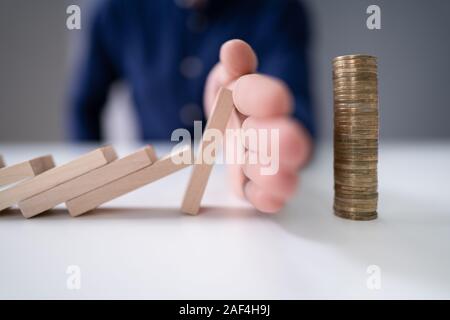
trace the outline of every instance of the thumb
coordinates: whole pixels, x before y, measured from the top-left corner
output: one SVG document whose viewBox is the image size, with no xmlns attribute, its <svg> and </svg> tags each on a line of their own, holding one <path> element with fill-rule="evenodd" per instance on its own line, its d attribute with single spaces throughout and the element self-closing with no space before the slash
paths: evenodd
<svg viewBox="0 0 450 320">
<path fill-rule="evenodd" d="M 227 73 L 232 77 L 236 79 L 241 76 L 246 74 L 255 72 L 258 64 L 257 57 L 255 53 L 249 44 L 242 40 L 235 39 L 225 42 L 222 46 L 220 52 L 220 61 L 223 65 Z"/>
</svg>

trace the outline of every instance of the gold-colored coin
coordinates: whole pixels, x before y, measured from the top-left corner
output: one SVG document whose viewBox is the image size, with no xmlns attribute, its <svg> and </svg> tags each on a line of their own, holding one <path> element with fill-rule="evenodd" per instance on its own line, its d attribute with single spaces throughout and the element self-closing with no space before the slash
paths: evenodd
<svg viewBox="0 0 450 320">
<path fill-rule="evenodd" d="M 347 137 L 352 136 L 362 138 L 377 138 L 379 134 L 380 133 L 376 131 L 360 130 L 353 130 L 347 129 L 349 130 L 343 129 L 334 129 L 334 134 L 339 136 L 342 137 Z"/>
<path fill-rule="evenodd" d="M 377 64 L 372 62 L 373 63 L 367 63 L 359 61 L 351 62 L 352 61 L 348 61 L 346 62 L 341 62 L 333 63 L 333 66 L 334 70 L 346 69 L 349 68 L 354 69 L 358 69 L 362 68 L 363 69 L 367 69 L 376 70 L 377 68 Z"/>
<path fill-rule="evenodd" d="M 355 54 L 351 55 L 345 55 L 336 57 L 333 59 L 333 63 L 339 62 L 342 61 L 364 61 L 362 62 L 368 61 L 372 61 L 376 63 L 377 59 L 376 57 L 370 55 L 362 54 Z"/>
<path fill-rule="evenodd" d="M 356 112 L 336 111 L 334 116 L 334 120 L 337 121 L 344 121 L 351 122 L 357 124 L 360 122 L 358 121 L 363 121 L 375 123 L 379 123 L 379 117 L 378 113 L 369 113 L 369 112 L 361 114 Z"/>
<path fill-rule="evenodd" d="M 347 201 L 342 201 L 338 198 L 335 198 L 335 199 L 334 203 L 337 208 L 346 210 L 347 208 L 351 208 L 351 209 L 368 211 L 370 212 L 376 209 L 377 201 L 379 199 L 365 200 L 361 200 L 355 201 L 357 200 Z"/>
<path fill-rule="evenodd" d="M 335 139 L 334 142 L 334 147 L 337 149 L 341 148 L 346 149 L 353 149 L 351 148 L 360 149 L 370 149 L 374 148 L 378 149 L 378 143 L 376 142 L 360 142 L 350 143 L 341 141 L 337 139 Z"/>
<path fill-rule="evenodd" d="M 368 115 L 366 114 L 360 115 L 362 114 L 348 113 L 343 112 L 342 114 L 336 114 L 334 117 L 334 121 L 339 123 L 342 122 L 347 123 L 351 123 L 355 125 L 360 125 L 365 122 L 365 123 L 378 125 L 379 120 L 377 114 Z"/>
<path fill-rule="evenodd" d="M 360 89 L 373 90 L 378 90 L 378 85 L 377 87 L 376 83 L 365 81 L 356 82 L 342 81 L 335 81 L 333 84 L 333 89 L 334 91 L 339 90 L 356 90 Z"/>
<path fill-rule="evenodd" d="M 378 99 L 377 95 L 373 94 L 336 94 L 334 98 L 334 101 L 339 103 L 339 102 L 343 103 L 348 102 L 367 102 L 378 103 Z"/>
<path fill-rule="evenodd" d="M 377 205 L 378 196 L 376 193 L 375 195 L 368 197 L 367 196 L 361 197 L 355 198 L 357 197 L 349 198 L 340 196 L 336 196 L 335 199 L 336 200 L 345 205 L 346 204 L 350 205 L 355 204 L 359 204 L 367 206 L 373 206 Z"/>
<path fill-rule="evenodd" d="M 339 119 L 343 118 L 346 119 L 361 119 L 377 121 L 379 120 L 379 114 L 376 110 L 375 108 L 367 109 L 355 109 L 349 108 L 335 107 L 334 110 L 334 118 Z"/>
<path fill-rule="evenodd" d="M 334 133 L 339 137 L 343 137 L 340 135 L 345 134 L 355 134 L 362 135 L 366 134 L 371 135 L 369 134 L 377 135 L 379 130 L 376 126 L 368 125 L 362 126 L 356 125 L 350 124 L 352 125 L 343 124 L 335 121 L 335 126 Z M 373 137 L 376 138 L 376 136 Z"/>
<path fill-rule="evenodd" d="M 351 160 L 366 161 L 377 160 L 378 156 L 377 154 L 373 155 L 351 155 L 340 153 L 335 153 L 334 156 L 337 160 Z"/>
<path fill-rule="evenodd" d="M 354 102 L 340 103 L 334 102 L 334 109 L 337 111 L 347 111 L 352 112 L 350 111 L 357 112 L 378 112 L 378 104 L 376 103 L 366 103 Z"/>
<path fill-rule="evenodd" d="M 366 68 L 371 68 L 369 67 L 375 68 L 377 67 L 377 63 L 375 61 L 365 60 L 344 60 L 340 61 L 337 61 L 332 63 L 334 69 L 339 68 L 344 68 L 350 66 L 354 66 Z"/>
<path fill-rule="evenodd" d="M 374 95 L 336 95 L 334 98 L 335 103 L 347 103 L 354 102 L 365 103 L 369 103 L 378 104 L 378 98 Z"/>
<path fill-rule="evenodd" d="M 336 86 L 340 85 L 341 86 L 353 87 L 354 86 L 364 86 L 377 87 L 378 85 L 378 80 L 376 79 L 367 79 L 363 80 L 359 79 L 350 79 L 347 77 L 343 78 L 338 78 L 333 80 L 333 85 Z"/>
<path fill-rule="evenodd" d="M 363 165 L 353 164 L 347 164 L 340 162 L 341 160 L 337 162 L 335 162 L 334 166 L 335 170 L 343 169 L 352 170 L 361 170 L 367 168 L 377 168 L 377 163 L 375 162 L 365 162 L 367 163 Z"/>
<path fill-rule="evenodd" d="M 370 132 L 375 133 L 379 131 L 377 126 L 373 124 L 357 124 L 348 122 L 346 123 L 338 121 L 334 121 L 334 123 L 335 127 L 334 132 L 338 134 L 341 133 L 349 133 Z"/>
<path fill-rule="evenodd" d="M 370 170 L 364 169 L 358 170 L 354 170 L 346 169 L 348 170 L 337 169 L 336 174 L 338 176 L 346 178 L 351 178 L 356 179 L 361 178 L 372 177 L 376 176 L 377 171 L 376 169 Z"/>
<path fill-rule="evenodd" d="M 335 215 L 339 217 L 351 220 L 362 221 L 368 221 L 373 220 L 377 218 L 377 212 L 375 211 L 371 212 L 359 213 L 349 212 L 341 210 L 334 208 Z"/>
<path fill-rule="evenodd" d="M 377 192 L 365 194 L 353 194 L 349 195 L 341 193 L 337 192 L 339 193 L 335 196 L 338 198 L 345 201 L 345 200 L 350 199 L 360 200 L 371 199 L 376 199 L 378 198 L 378 194 Z"/>
<path fill-rule="evenodd" d="M 336 184 L 343 186 L 351 187 L 358 186 L 369 188 L 377 187 L 376 186 L 378 180 L 374 178 L 364 178 L 360 177 L 356 178 L 352 178 L 337 176 L 334 178 L 338 180 L 336 180 Z"/>
<path fill-rule="evenodd" d="M 337 130 L 337 132 L 342 132 L 340 131 L 347 132 L 356 132 L 360 131 L 365 132 L 378 132 L 378 126 L 376 125 L 370 125 L 360 126 L 356 124 L 352 124 L 348 125 L 337 122 L 335 122 L 336 128 L 335 126 L 335 130 Z"/>
<path fill-rule="evenodd" d="M 335 86 L 333 90 L 334 94 L 376 94 L 378 93 L 378 89 L 373 87 L 366 86 L 362 87 L 363 86 L 359 87 L 354 86 L 350 87 L 339 86 Z"/>
<path fill-rule="evenodd" d="M 352 133 L 348 133 L 336 132 L 335 130 L 334 134 L 337 135 L 342 138 L 347 138 L 366 139 L 375 139 L 379 136 L 376 134 L 362 134 L 360 133 L 356 134 Z"/>
<path fill-rule="evenodd" d="M 362 207 L 351 207 L 337 203 L 335 200 L 334 207 L 335 209 L 348 212 L 355 213 L 368 213 L 372 212 L 377 209 L 372 206 Z"/>
<path fill-rule="evenodd" d="M 336 119 L 334 119 L 334 123 L 335 127 L 343 127 L 345 130 L 345 127 L 352 127 L 356 129 L 378 129 L 378 122 L 374 122 L 371 120 L 361 120 L 357 119 L 352 121 Z"/>
<path fill-rule="evenodd" d="M 370 80 L 373 81 L 377 81 L 377 77 L 376 73 L 366 72 L 347 72 L 343 73 L 333 73 L 333 82 L 335 83 L 341 81 L 366 81 Z"/>
<path fill-rule="evenodd" d="M 368 150 L 367 153 L 363 148 L 357 148 L 355 149 L 345 150 L 339 151 L 341 150 L 335 150 L 334 153 L 335 159 L 335 163 L 338 163 L 346 161 L 348 162 L 344 163 L 341 164 L 361 165 L 360 166 L 368 165 L 367 162 L 377 162 L 377 158 L 375 156 L 377 155 L 377 151 L 373 149 L 372 150 L 372 155 L 375 158 L 367 159 L 362 158 L 366 155 L 369 155 Z M 359 151 L 362 149 L 365 151 Z M 340 145 L 336 145 L 337 147 Z"/>
<path fill-rule="evenodd" d="M 368 178 L 359 177 L 357 178 L 341 177 L 340 175 L 336 175 L 335 178 L 335 182 L 340 185 L 343 186 L 348 186 L 352 187 L 359 186 L 368 188 L 375 187 L 378 180 L 375 178 L 366 177 Z"/>
<path fill-rule="evenodd" d="M 375 186 L 351 186 L 339 184 L 335 184 L 334 188 L 336 192 L 336 193 L 347 194 L 349 193 L 354 194 L 365 194 L 378 192 L 377 187 Z"/>
<path fill-rule="evenodd" d="M 378 88 L 378 82 L 377 78 L 371 77 L 367 78 L 367 77 L 363 78 L 353 77 L 347 75 L 346 77 L 339 77 L 333 78 L 333 87 L 336 86 L 356 87 L 361 86 L 370 86 L 374 88 Z"/>
<path fill-rule="evenodd" d="M 356 74 L 358 73 L 371 74 L 377 75 L 377 71 L 376 68 L 355 68 L 357 67 L 349 68 L 341 68 L 337 67 L 334 71 L 334 74 L 338 76 L 345 75 L 349 73 Z"/>
<path fill-rule="evenodd" d="M 378 149 L 378 144 L 375 144 L 377 143 L 371 145 L 365 144 L 353 144 L 343 143 L 338 141 L 334 141 L 334 147 L 337 149 L 345 149 L 345 152 L 349 152 L 354 149 L 354 150 L 358 150 L 362 149 L 366 150 L 367 149 Z"/>
</svg>

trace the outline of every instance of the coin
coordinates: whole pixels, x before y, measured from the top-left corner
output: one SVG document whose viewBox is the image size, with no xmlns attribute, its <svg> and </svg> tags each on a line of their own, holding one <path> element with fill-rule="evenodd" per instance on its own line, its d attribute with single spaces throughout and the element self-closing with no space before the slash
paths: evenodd
<svg viewBox="0 0 450 320">
<path fill-rule="evenodd" d="M 349 55 L 334 58 L 332 63 L 333 69 L 332 76 L 333 80 L 334 122 L 334 214 L 340 217 L 355 220 L 371 220 L 377 218 L 378 188 L 378 177 L 377 173 L 379 124 L 378 99 L 377 58 L 366 55 Z"/>
<path fill-rule="evenodd" d="M 373 209 L 370 207 L 363 207 L 349 206 L 345 204 L 341 204 L 335 201 L 334 206 L 336 209 L 352 213 L 368 213 L 373 212 Z"/>
<path fill-rule="evenodd" d="M 332 82 L 336 85 L 347 86 L 351 87 L 354 86 L 371 86 L 374 88 L 378 87 L 377 86 L 377 79 L 358 79 L 354 79 L 347 77 L 342 78 L 338 77 Z"/>
<path fill-rule="evenodd" d="M 339 62 L 333 63 L 333 67 L 337 70 L 348 68 L 361 69 L 359 68 L 365 69 L 369 69 L 373 70 L 374 69 L 376 70 L 377 65 L 373 62 L 361 62 L 363 61 L 352 62 L 346 61 L 348 62 L 341 61 L 343 62 Z"/>
<path fill-rule="evenodd" d="M 349 212 L 341 210 L 334 208 L 335 215 L 342 218 L 359 221 L 368 221 L 373 220 L 377 218 L 377 213 L 376 211 L 372 212 L 363 212 L 365 213 L 360 212 L 354 213 L 356 212 Z"/>
<path fill-rule="evenodd" d="M 342 194 L 338 197 L 336 197 L 342 200 L 351 199 L 359 200 L 368 199 L 376 199 L 378 198 L 378 194 L 376 191 L 375 193 L 361 194 L 348 195 Z"/>
<path fill-rule="evenodd" d="M 372 61 L 376 63 L 376 57 L 370 55 L 362 54 L 354 54 L 350 55 L 345 55 L 336 57 L 333 59 L 333 63 L 336 63 L 340 61 Z"/>
<path fill-rule="evenodd" d="M 333 94 L 343 94 L 341 93 L 348 94 L 378 94 L 378 88 L 370 88 L 370 84 L 365 83 L 365 84 L 360 83 L 360 84 L 351 85 L 351 86 L 347 84 L 345 85 L 335 82 L 334 81 Z"/>
</svg>

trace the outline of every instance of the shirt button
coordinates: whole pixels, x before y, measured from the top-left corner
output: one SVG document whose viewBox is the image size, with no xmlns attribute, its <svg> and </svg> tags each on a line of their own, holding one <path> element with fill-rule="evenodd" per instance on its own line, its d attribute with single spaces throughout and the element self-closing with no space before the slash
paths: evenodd
<svg viewBox="0 0 450 320">
<path fill-rule="evenodd" d="M 192 79 L 197 77 L 200 76 L 203 70 L 203 63 L 198 57 L 192 56 L 188 56 L 190 57 L 186 57 L 181 61 L 180 66 L 180 71 L 181 73 L 184 77 Z"/>
<path fill-rule="evenodd" d="M 181 108 L 179 112 L 180 119 L 183 124 L 187 126 L 192 126 L 194 125 L 194 121 L 203 119 L 202 118 L 202 111 L 199 105 L 194 103 L 188 103 Z"/>
</svg>

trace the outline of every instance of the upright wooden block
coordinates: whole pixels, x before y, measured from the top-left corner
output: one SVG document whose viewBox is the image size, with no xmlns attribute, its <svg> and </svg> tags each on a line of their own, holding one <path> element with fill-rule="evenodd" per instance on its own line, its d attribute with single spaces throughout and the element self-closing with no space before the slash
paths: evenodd
<svg viewBox="0 0 450 320">
<path fill-rule="evenodd" d="M 96 208 L 102 204 L 137 189 L 141 187 L 171 174 L 192 164 L 191 147 L 186 147 L 157 161 L 151 165 L 96 189 L 66 202 L 67 208 L 72 216 L 78 216 Z M 189 157 L 189 161 L 181 163 L 174 161 L 175 157 L 181 158 L 185 157 Z"/>
<path fill-rule="evenodd" d="M 116 159 L 117 157 L 114 150 L 111 146 L 107 146 L 95 150 L 79 158 L 59 167 L 53 168 L 41 174 L 3 191 L 0 192 L 0 210 L 5 209 L 19 202 L 58 185 L 102 166 Z"/>
<path fill-rule="evenodd" d="M 214 163 L 204 162 L 204 150 L 210 149 L 212 144 L 218 142 L 213 139 L 205 140 L 209 130 L 218 130 L 223 135 L 229 119 L 234 108 L 233 100 L 231 91 L 225 88 L 221 88 L 216 98 L 212 112 L 206 126 L 202 140 L 190 179 L 182 204 L 181 210 L 186 213 L 194 215 L 198 214 L 200 203 L 202 198 Z M 215 153 L 210 155 L 215 158 Z"/>
<path fill-rule="evenodd" d="M 5 163 L 3 158 L 1 154 L 0 157 L 0 168 L 1 168 L 5 167 Z"/>
<path fill-rule="evenodd" d="M 123 158 L 112 162 L 104 166 L 89 172 L 45 191 L 29 198 L 18 203 L 24 217 L 29 218 L 41 213 L 54 207 L 59 204 L 82 195 L 83 194 L 93 190 L 113 181 L 128 175 L 138 170 L 150 165 L 157 160 L 153 149 L 150 145 L 145 148 Z"/>
<path fill-rule="evenodd" d="M 26 161 L 0 169 L 0 185 L 6 185 L 14 183 L 22 180 L 28 178 L 33 177 L 42 173 L 54 167 L 53 156 L 47 155 L 45 156 L 39 157 Z M 3 161 L 0 158 L 0 168 Z"/>
</svg>

